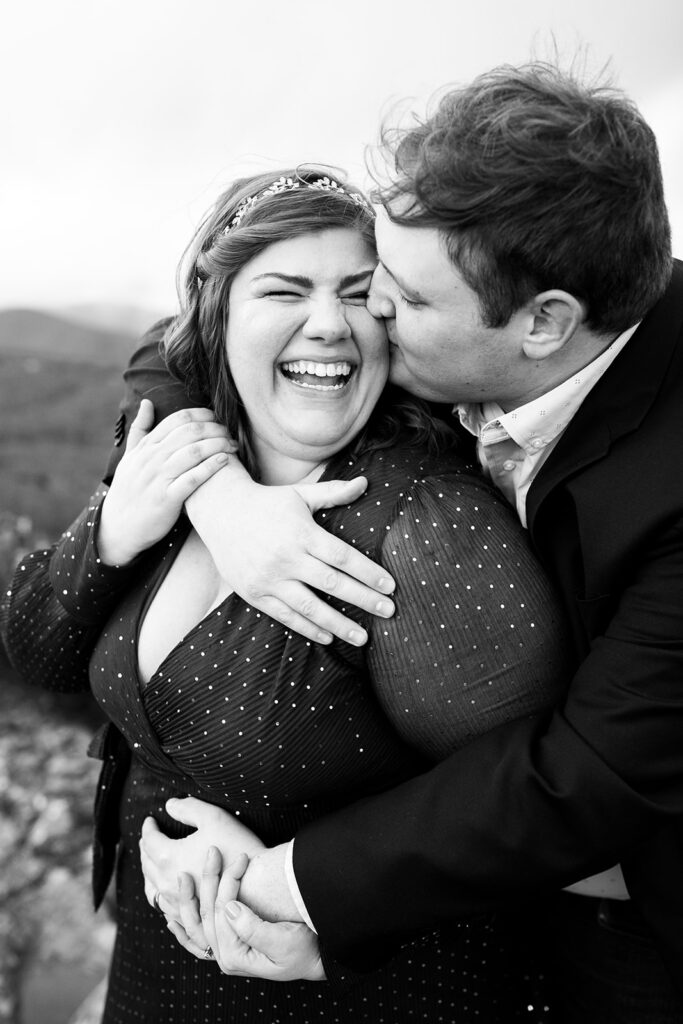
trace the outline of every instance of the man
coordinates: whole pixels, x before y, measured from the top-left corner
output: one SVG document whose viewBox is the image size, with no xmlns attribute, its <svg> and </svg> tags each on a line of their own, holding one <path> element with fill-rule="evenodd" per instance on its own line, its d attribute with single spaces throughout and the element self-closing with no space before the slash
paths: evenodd
<svg viewBox="0 0 683 1024">
<path fill-rule="evenodd" d="M 349 966 L 365 970 L 404 938 L 483 908 L 526 903 L 556 969 L 560 1005 L 566 1021 L 675 1021 L 683 1018 L 683 484 L 678 470 L 683 429 L 683 268 L 673 264 L 655 138 L 629 100 L 607 89 L 585 88 L 552 68 L 536 65 L 521 69 L 501 68 L 446 96 L 432 118 L 404 134 L 394 153 L 392 183 L 381 192 L 377 237 L 380 262 L 369 298 L 370 311 L 386 319 L 392 348 L 392 381 L 427 399 L 455 404 L 463 429 L 476 437 L 481 465 L 518 511 L 533 544 L 563 597 L 575 644 L 576 674 L 553 718 L 514 722 L 478 739 L 424 776 L 303 829 L 290 849 L 276 848 L 250 865 L 240 895 L 244 901 L 281 919 L 302 902 L 326 949 Z M 303 583 L 371 609 L 382 598 L 353 581 L 374 582 L 367 564 L 297 518 L 295 494 L 259 494 L 234 464 L 194 495 L 187 509 L 236 591 L 288 625 L 324 642 L 332 631 L 349 639 L 353 624 L 301 589 Z M 219 489 L 236 547 L 252 554 L 257 546 L 245 523 L 276 522 L 288 548 L 284 570 L 243 571 L 212 536 L 210 492 Z M 152 856 L 169 842 L 152 833 L 145 838 Z M 572 893 L 551 894 L 585 877 Z M 166 412 L 159 389 L 151 398 Z M 282 582 L 264 587 L 269 574 Z"/>
</svg>

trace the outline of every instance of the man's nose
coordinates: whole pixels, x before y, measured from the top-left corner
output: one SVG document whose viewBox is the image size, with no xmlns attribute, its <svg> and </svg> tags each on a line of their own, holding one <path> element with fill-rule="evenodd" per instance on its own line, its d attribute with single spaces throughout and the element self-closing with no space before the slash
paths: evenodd
<svg viewBox="0 0 683 1024">
<path fill-rule="evenodd" d="M 377 319 L 393 319 L 395 315 L 395 305 L 388 290 L 392 280 L 382 266 L 378 265 L 373 274 L 367 302 L 368 311 Z"/>
<path fill-rule="evenodd" d="M 325 341 L 334 341 L 351 336 L 351 329 L 346 316 L 346 308 L 340 300 L 336 298 L 322 299 L 312 304 L 303 327 L 304 336 L 311 339 L 319 339 Z"/>
</svg>

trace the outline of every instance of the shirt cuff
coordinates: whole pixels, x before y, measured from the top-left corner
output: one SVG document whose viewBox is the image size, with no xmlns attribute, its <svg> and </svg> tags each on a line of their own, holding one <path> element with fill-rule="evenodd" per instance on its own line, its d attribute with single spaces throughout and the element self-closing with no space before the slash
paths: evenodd
<svg viewBox="0 0 683 1024">
<path fill-rule="evenodd" d="M 292 899 L 296 907 L 304 922 L 317 935 L 317 931 L 308 912 L 297 883 L 293 865 L 293 856 L 294 838 L 287 845 L 285 856 L 285 875 Z"/>
</svg>

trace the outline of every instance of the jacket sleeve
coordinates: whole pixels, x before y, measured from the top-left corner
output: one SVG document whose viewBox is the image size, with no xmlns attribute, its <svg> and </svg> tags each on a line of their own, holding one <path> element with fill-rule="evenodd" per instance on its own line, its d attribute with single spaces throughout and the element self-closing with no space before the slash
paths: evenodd
<svg viewBox="0 0 683 1024">
<path fill-rule="evenodd" d="M 564 701 L 553 711 L 506 723 L 471 741 L 428 772 L 387 793 L 367 799 L 301 830 L 294 844 L 294 870 L 303 898 L 324 944 L 341 962 L 366 970 L 388 953 L 397 939 L 474 912 L 519 901 L 545 887 L 559 888 L 622 860 L 626 866 L 632 853 L 683 811 L 683 690 L 683 525 L 678 521 L 644 550 L 614 615 L 571 681 Z"/>
<path fill-rule="evenodd" d="M 128 430 L 137 413 L 142 398 L 147 398 L 154 403 L 156 423 L 182 408 L 201 406 L 207 404 L 202 398 L 188 394 L 182 384 L 171 375 L 164 360 L 161 344 L 170 319 L 156 322 L 144 336 L 138 349 L 134 352 L 124 373 L 124 393 L 119 406 L 119 413 L 114 432 L 114 445 L 110 454 L 103 479 L 105 483 L 110 483 L 116 468 L 124 452 Z"/>
<path fill-rule="evenodd" d="M 53 547 L 28 554 L 18 565 L 9 588 L 0 601 L 0 632 L 9 660 L 24 680 L 55 692 L 75 692 L 89 689 L 88 668 L 91 655 L 102 627 L 119 598 L 138 573 L 140 558 L 124 568 L 104 566 L 97 555 L 96 537 L 102 500 L 107 488 L 102 488 L 93 495 L 87 507 Z"/>
</svg>

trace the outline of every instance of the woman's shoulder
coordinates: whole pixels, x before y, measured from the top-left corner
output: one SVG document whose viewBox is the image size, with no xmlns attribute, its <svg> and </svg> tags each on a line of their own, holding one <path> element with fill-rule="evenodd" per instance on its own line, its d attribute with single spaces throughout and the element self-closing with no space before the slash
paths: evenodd
<svg viewBox="0 0 683 1024">
<path fill-rule="evenodd" d="M 369 482 L 366 492 L 351 505 L 318 513 L 316 518 L 329 529 L 372 557 L 378 550 L 391 526 L 407 515 L 419 528 L 421 516 L 425 525 L 437 515 L 441 519 L 447 516 L 463 523 L 470 520 L 480 521 L 489 513 L 511 520 L 512 530 L 520 527 L 510 507 L 486 479 L 477 465 L 455 447 L 438 452 L 403 442 L 399 439 L 397 443 L 363 453 L 356 458 L 348 457 L 341 463 L 330 467 L 330 475 L 348 479 L 357 476 L 365 476 Z"/>
</svg>

